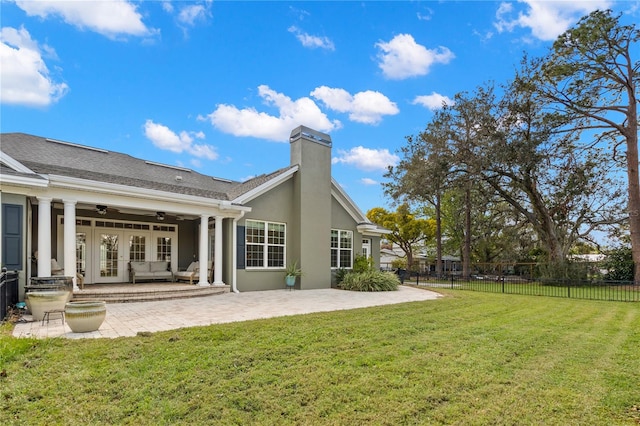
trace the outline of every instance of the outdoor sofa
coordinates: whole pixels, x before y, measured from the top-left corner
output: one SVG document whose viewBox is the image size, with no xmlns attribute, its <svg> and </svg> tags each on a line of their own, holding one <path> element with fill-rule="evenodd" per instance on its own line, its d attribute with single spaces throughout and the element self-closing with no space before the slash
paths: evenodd
<svg viewBox="0 0 640 426">
<path fill-rule="evenodd" d="M 169 267 L 169 261 L 131 261 L 129 264 L 130 281 L 134 284 L 138 281 L 143 280 L 153 280 L 174 281 L 173 274 Z"/>
</svg>

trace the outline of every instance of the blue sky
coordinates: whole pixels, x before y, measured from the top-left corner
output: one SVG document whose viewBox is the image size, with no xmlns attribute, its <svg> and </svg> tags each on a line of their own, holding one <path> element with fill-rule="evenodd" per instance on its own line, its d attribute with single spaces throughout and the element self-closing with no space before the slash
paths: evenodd
<svg viewBox="0 0 640 426">
<path fill-rule="evenodd" d="M 376 206 L 390 207 L 381 186 L 385 169 L 399 160 L 397 152 L 407 136 L 423 130 L 435 110 L 460 91 L 470 91 L 486 81 L 505 82 L 525 51 L 534 56 L 545 53 L 555 38 L 584 15 L 596 9 L 611 8 L 624 14 L 623 22 L 640 21 L 640 1 L 492 1 L 314 2 L 148 1 L 1 1 L 0 55 L 0 131 L 21 132 L 122 152 L 149 160 L 191 168 L 199 172 L 228 179 L 242 180 L 289 165 L 288 137 L 291 130 L 301 124 L 332 135 L 333 175 L 364 212 Z"/>
</svg>

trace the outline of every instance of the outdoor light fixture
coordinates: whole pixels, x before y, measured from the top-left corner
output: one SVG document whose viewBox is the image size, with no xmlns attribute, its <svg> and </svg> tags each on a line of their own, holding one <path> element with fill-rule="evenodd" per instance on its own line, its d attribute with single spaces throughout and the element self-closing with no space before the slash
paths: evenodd
<svg viewBox="0 0 640 426">
<path fill-rule="evenodd" d="M 165 218 L 165 213 L 163 212 L 157 212 L 156 215 L 156 219 L 160 221 L 163 221 Z"/>
<path fill-rule="evenodd" d="M 96 205 L 96 209 L 98 213 L 98 214 L 102 215 L 106 215 L 107 211 L 107 206 L 103 205 Z"/>
</svg>

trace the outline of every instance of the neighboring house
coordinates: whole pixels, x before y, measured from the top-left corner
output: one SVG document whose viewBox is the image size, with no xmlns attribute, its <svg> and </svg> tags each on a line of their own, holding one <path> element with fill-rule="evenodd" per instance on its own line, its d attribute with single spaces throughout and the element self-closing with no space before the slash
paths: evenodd
<svg viewBox="0 0 640 426">
<path fill-rule="evenodd" d="M 304 273 L 297 285 L 303 289 L 330 288 L 334 269 L 352 267 L 355 254 L 366 253 L 379 266 L 380 236 L 388 232 L 370 222 L 331 176 L 331 137 L 302 126 L 290 132 L 290 166 L 242 183 L 200 174 L 187 168 L 165 165 L 106 150 L 19 133 L 0 134 L 1 229 L 0 258 L 3 267 L 19 271 L 22 290 L 29 276 L 51 276 L 51 259 L 55 257 L 67 276 L 84 275 L 84 284 L 128 282 L 128 261 L 169 260 L 171 271 L 184 270 L 194 259 L 202 265 L 213 261 L 212 275 L 201 274 L 197 285 L 227 285 L 237 292 L 284 288 L 284 268 L 296 261 Z"/>
<path fill-rule="evenodd" d="M 406 259 L 406 253 L 399 247 L 394 245 L 390 248 L 380 248 L 380 268 L 384 270 L 393 270 L 392 262 L 398 259 Z M 420 273 L 430 273 L 435 274 L 436 267 L 433 257 L 429 258 L 425 253 L 418 252 L 413 254 L 414 265 Z M 443 274 L 449 274 L 461 271 L 461 262 L 459 257 L 444 255 L 442 256 L 443 268 Z"/>
</svg>

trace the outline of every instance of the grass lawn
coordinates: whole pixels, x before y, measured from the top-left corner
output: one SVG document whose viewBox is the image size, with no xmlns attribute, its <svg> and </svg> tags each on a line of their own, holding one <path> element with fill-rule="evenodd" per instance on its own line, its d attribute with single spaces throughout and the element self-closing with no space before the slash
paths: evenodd
<svg viewBox="0 0 640 426">
<path fill-rule="evenodd" d="M 439 300 L 344 311 L 208 326 L 112 340 L 16 339 L 9 336 L 6 324 L 0 335 L 0 397 L 0 424 L 121 424 L 144 425 L 173 424 L 273 424 L 394 425 L 410 424 L 511 425 L 635 425 L 640 424 L 640 303 L 605 302 L 460 291 L 438 290 L 448 296 Z"/>
</svg>

